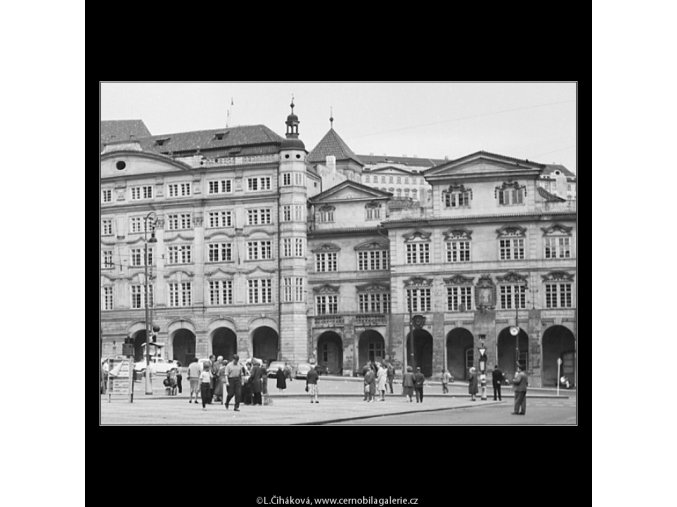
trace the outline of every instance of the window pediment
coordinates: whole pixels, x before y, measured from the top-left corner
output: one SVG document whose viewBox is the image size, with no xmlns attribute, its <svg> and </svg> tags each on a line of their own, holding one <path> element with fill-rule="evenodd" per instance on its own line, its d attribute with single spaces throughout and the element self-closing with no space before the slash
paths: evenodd
<svg viewBox="0 0 677 507">
<path fill-rule="evenodd" d="M 205 276 L 215 278 L 232 278 L 232 277 L 234 273 L 233 272 L 225 271 L 220 267 L 216 269 L 209 271 L 205 271 Z"/>
<path fill-rule="evenodd" d="M 381 203 L 376 201 L 371 201 L 366 204 L 365 203 L 365 208 L 379 208 L 381 207 Z"/>
<path fill-rule="evenodd" d="M 528 279 L 527 275 L 521 275 L 516 272 L 512 271 L 503 276 L 497 276 L 496 278 L 499 283 L 507 284 L 508 283 L 527 283 L 527 279 Z"/>
<path fill-rule="evenodd" d="M 420 277 L 413 277 L 404 281 L 405 287 L 409 288 L 413 288 L 418 287 L 428 288 L 432 287 L 432 279 L 428 279 Z"/>
<path fill-rule="evenodd" d="M 426 242 L 430 241 L 431 233 L 417 230 L 411 233 L 403 235 L 405 243 L 418 242 Z"/>
<path fill-rule="evenodd" d="M 316 287 L 312 289 L 315 294 L 338 294 L 339 292 L 339 287 L 337 284 L 336 286 L 328 284 L 323 284 L 322 286 Z"/>
<path fill-rule="evenodd" d="M 228 240 L 234 240 L 232 239 L 236 236 L 235 235 L 229 234 L 223 231 L 218 231 L 208 234 L 207 233 L 204 237 L 205 240 L 221 239 Z"/>
<path fill-rule="evenodd" d="M 460 274 L 457 274 L 449 278 L 443 278 L 443 282 L 447 285 L 465 285 L 472 284 L 475 278 L 471 277 L 467 277 Z"/>
<path fill-rule="evenodd" d="M 194 278 L 194 273 L 181 269 L 169 271 L 163 275 L 165 279 L 177 280 L 178 281 L 185 277 L 190 278 Z"/>
<path fill-rule="evenodd" d="M 390 286 L 383 284 L 374 283 L 370 284 L 355 285 L 357 292 L 364 293 L 364 292 L 371 293 L 379 293 L 390 292 Z"/>
<path fill-rule="evenodd" d="M 444 233 L 444 240 L 446 241 L 460 239 L 471 240 L 472 231 L 467 229 L 451 229 Z"/>
<path fill-rule="evenodd" d="M 522 227 L 518 225 L 512 226 L 504 226 L 496 230 L 497 236 L 500 237 L 524 237 L 526 233 L 526 228 Z"/>
<path fill-rule="evenodd" d="M 570 236 L 572 231 L 573 227 L 568 227 L 561 224 L 554 224 L 546 228 L 541 228 L 544 236 L 561 235 Z"/>
<path fill-rule="evenodd" d="M 499 192 L 505 190 L 511 189 L 518 190 L 523 189 L 525 197 L 526 195 L 526 185 L 521 185 L 516 181 L 509 182 L 511 181 L 504 181 L 501 186 L 495 187 L 495 197 L 497 197 Z"/>
<path fill-rule="evenodd" d="M 563 271 L 554 271 L 542 276 L 543 281 L 569 281 L 569 282 L 573 281 L 574 275 L 568 273 Z"/>
<path fill-rule="evenodd" d="M 390 245 L 384 242 L 373 241 L 359 244 L 354 247 L 354 250 L 358 251 L 371 250 L 388 250 Z"/>
<path fill-rule="evenodd" d="M 340 247 L 338 245 L 331 243 L 325 243 L 316 248 L 311 250 L 312 254 L 313 253 L 337 252 L 340 251 Z"/>
<path fill-rule="evenodd" d="M 318 209 L 318 211 L 323 212 L 331 211 L 335 211 L 335 206 L 325 204 L 325 205 L 320 206 Z"/>
</svg>

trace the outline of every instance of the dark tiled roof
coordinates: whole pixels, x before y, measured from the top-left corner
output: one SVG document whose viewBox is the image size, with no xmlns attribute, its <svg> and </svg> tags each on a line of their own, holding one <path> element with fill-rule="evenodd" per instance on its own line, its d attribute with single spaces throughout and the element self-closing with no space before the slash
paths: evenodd
<svg viewBox="0 0 677 507">
<path fill-rule="evenodd" d="M 413 157 L 398 157 L 386 155 L 378 156 L 380 155 L 359 155 L 360 159 L 366 164 L 370 165 L 384 163 L 392 163 L 403 164 L 413 166 L 419 166 L 430 167 L 444 163 L 446 161 L 442 159 L 421 158 Z"/>
<path fill-rule="evenodd" d="M 100 122 L 100 152 L 104 144 L 112 142 L 126 141 L 132 138 L 137 140 L 140 138 L 151 136 L 151 134 L 142 120 L 111 120 Z"/>
<path fill-rule="evenodd" d="M 548 175 L 554 173 L 554 171 L 558 170 L 568 177 L 576 178 L 576 175 L 570 171 L 564 166 L 559 164 L 547 164 L 542 174 Z"/>
<path fill-rule="evenodd" d="M 174 154 L 186 152 L 194 152 L 199 148 L 202 152 L 251 145 L 279 145 L 283 138 L 264 125 L 254 125 L 250 126 L 244 126 L 177 133 L 152 136 L 138 140 L 144 150 L 166 153 L 172 152 Z"/>
<path fill-rule="evenodd" d="M 560 197 L 556 195 L 549 192 L 543 188 L 539 186 L 537 186 L 537 190 L 540 196 L 544 198 L 547 202 L 566 202 L 566 199 Z"/>
<path fill-rule="evenodd" d="M 307 160 L 312 163 L 326 163 L 326 156 L 335 156 L 337 161 L 346 160 L 353 160 L 363 165 L 362 161 L 347 145 L 336 132 L 332 127 L 308 155 Z"/>
</svg>

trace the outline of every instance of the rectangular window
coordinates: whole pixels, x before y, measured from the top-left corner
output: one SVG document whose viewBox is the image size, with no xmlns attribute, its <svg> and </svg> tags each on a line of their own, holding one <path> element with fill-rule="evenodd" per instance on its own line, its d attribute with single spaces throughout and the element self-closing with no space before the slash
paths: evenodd
<svg viewBox="0 0 677 507">
<path fill-rule="evenodd" d="M 304 207 L 300 205 L 294 205 L 294 220 L 297 221 L 303 221 L 304 219 Z"/>
<path fill-rule="evenodd" d="M 151 199 L 153 196 L 153 189 L 152 185 L 145 185 L 143 186 L 139 186 L 131 187 L 131 199 L 134 200 Z"/>
<path fill-rule="evenodd" d="M 135 267 L 143 266 L 143 258 L 144 248 L 134 248 L 130 250 L 130 266 Z M 149 266 L 153 264 L 153 247 L 148 248 L 148 264 Z"/>
<path fill-rule="evenodd" d="M 544 254 L 546 259 L 561 258 L 571 258 L 570 237 L 546 237 L 544 240 L 545 246 L 545 250 Z"/>
<path fill-rule="evenodd" d="M 295 295 L 294 296 L 296 302 L 304 302 L 305 298 L 304 279 L 300 277 L 295 277 L 294 280 Z"/>
<path fill-rule="evenodd" d="M 514 308 L 522 309 L 526 308 L 526 285 L 500 285 L 500 297 L 501 309 L 516 309 Z"/>
<path fill-rule="evenodd" d="M 272 242 L 268 240 L 264 241 L 253 241 L 247 242 L 247 260 L 257 260 L 272 259 Z"/>
<path fill-rule="evenodd" d="M 248 304 L 267 304 L 272 302 L 272 281 L 269 279 L 250 279 L 248 282 Z"/>
<path fill-rule="evenodd" d="M 225 211 L 212 211 L 208 212 L 207 216 L 208 220 L 207 219 L 208 228 L 217 228 L 232 227 L 232 211 Z"/>
<path fill-rule="evenodd" d="M 131 285 L 131 303 L 130 305 L 132 309 L 138 309 L 145 308 L 145 285 Z M 153 286 L 148 284 L 148 306 L 151 307 L 153 306 Z"/>
<path fill-rule="evenodd" d="M 568 283 L 550 283 L 545 285 L 546 291 L 546 308 L 572 308 L 572 284 Z"/>
<path fill-rule="evenodd" d="M 291 173 L 283 173 L 282 178 L 282 186 L 290 186 L 291 184 Z"/>
<path fill-rule="evenodd" d="M 282 257 L 292 257 L 292 239 L 288 238 L 284 238 L 282 241 L 283 251 Z"/>
<path fill-rule="evenodd" d="M 431 289 L 427 288 L 418 288 L 416 289 L 407 289 L 407 303 L 409 313 L 422 312 L 431 312 Z"/>
<path fill-rule="evenodd" d="M 519 260 L 525 258 L 524 243 L 524 238 L 511 238 L 507 239 L 499 239 L 499 248 L 500 260 Z"/>
<path fill-rule="evenodd" d="M 271 212 L 270 208 L 266 208 L 262 209 L 247 209 L 247 225 L 254 225 L 271 224 Z"/>
<path fill-rule="evenodd" d="M 232 280 L 219 280 L 217 281 L 209 281 L 210 305 L 232 305 Z"/>
<path fill-rule="evenodd" d="M 169 307 L 184 307 L 192 305 L 192 282 L 175 282 L 169 284 Z"/>
<path fill-rule="evenodd" d="M 184 230 L 191 229 L 191 213 L 181 213 L 179 214 L 171 214 L 167 216 L 167 226 L 168 230 Z"/>
<path fill-rule="evenodd" d="M 462 192 L 447 192 L 443 193 L 445 206 L 447 208 L 469 207 L 470 195 L 469 191 Z"/>
<path fill-rule="evenodd" d="M 232 193 L 232 179 L 225 179 L 223 180 L 213 180 L 208 182 L 208 194 L 213 194 Z"/>
<path fill-rule="evenodd" d="M 367 207 L 366 210 L 366 220 L 370 221 L 375 220 L 379 220 L 381 216 L 380 210 L 381 212 L 381 210 L 380 206 L 376 207 Z"/>
<path fill-rule="evenodd" d="M 282 220 L 283 222 L 287 222 L 291 221 L 291 205 L 284 205 L 283 207 Z"/>
<path fill-rule="evenodd" d="M 453 286 L 451 287 L 447 287 L 447 307 L 449 311 L 472 311 L 472 286 Z"/>
<path fill-rule="evenodd" d="M 317 272 L 332 272 L 337 271 L 337 252 L 328 252 L 326 253 L 319 253 L 315 254 L 315 264 Z"/>
<path fill-rule="evenodd" d="M 293 292 L 292 277 L 284 277 L 283 280 L 283 302 L 293 302 Z"/>
<path fill-rule="evenodd" d="M 103 250 L 102 253 L 102 269 L 111 269 L 114 267 L 113 264 L 113 250 Z"/>
<path fill-rule="evenodd" d="M 418 264 L 429 263 L 429 243 L 412 243 L 406 245 L 407 249 L 407 264 Z"/>
<path fill-rule="evenodd" d="M 305 256 L 304 247 L 304 239 L 302 238 L 296 238 L 295 241 L 295 250 L 294 255 L 297 257 L 303 257 Z"/>
<path fill-rule="evenodd" d="M 101 226 L 102 236 L 110 236 L 113 234 L 112 227 L 112 219 L 102 219 Z"/>
<path fill-rule="evenodd" d="M 507 205 L 522 204 L 524 195 L 524 188 L 520 188 L 518 189 L 503 189 L 498 192 L 499 201 L 499 205 Z"/>
<path fill-rule="evenodd" d="M 228 262 L 232 261 L 232 243 L 209 243 L 208 248 L 208 262 Z"/>
<path fill-rule="evenodd" d="M 191 195 L 191 183 L 185 182 L 187 183 L 174 183 L 168 185 L 168 197 L 172 198 L 175 197 L 183 197 Z"/>
<path fill-rule="evenodd" d="M 390 313 L 390 294 L 384 293 L 358 293 L 358 305 L 360 313 Z"/>
<path fill-rule="evenodd" d="M 325 223 L 335 222 L 334 221 L 334 210 L 332 209 L 321 209 L 318 214 L 318 222 Z"/>
<path fill-rule="evenodd" d="M 447 251 L 447 262 L 455 263 L 462 262 L 470 262 L 470 241 L 463 241 L 451 241 L 446 243 Z"/>
<path fill-rule="evenodd" d="M 375 270 L 385 270 L 389 269 L 389 255 L 388 251 L 382 251 L 362 251 L 358 252 L 358 270 L 362 271 Z"/>
<path fill-rule="evenodd" d="M 142 217 L 130 217 L 130 228 L 129 226 L 130 233 L 143 233 L 144 231 L 144 218 Z"/>
<path fill-rule="evenodd" d="M 316 296 L 316 315 L 338 314 L 338 295 L 322 295 L 320 296 Z"/>
<path fill-rule="evenodd" d="M 265 191 L 271 189 L 271 177 L 255 177 L 253 178 L 247 178 L 247 185 L 248 191 Z"/>
<path fill-rule="evenodd" d="M 298 173 L 294 173 L 294 179 L 295 185 L 300 186 L 304 186 L 305 184 L 305 178 L 303 173 L 297 172 Z"/>
<path fill-rule="evenodd" d="M 168 246 L 167 250 L 168 252 L 168 260 L 167 264 L 187 264 L 192 262 L 192 245 L 175 245 L 173 246 Z"/>
<path fill-rule="evenodd" d="M 113 286 L 106 286 L 102 288 L 102 310 L 113 310 Z"/>
<path fill-rule="evenodd" d="M 110 189 L 105 189 L 103 190 L 102 191 L 102 203 L 108 203 L 112 202 L 112 190 Z"/>
</svg>

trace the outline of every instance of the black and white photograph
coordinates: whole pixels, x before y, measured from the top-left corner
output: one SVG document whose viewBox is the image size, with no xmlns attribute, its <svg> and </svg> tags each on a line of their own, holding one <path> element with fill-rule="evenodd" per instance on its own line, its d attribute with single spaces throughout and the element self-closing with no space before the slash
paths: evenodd
<svg viewBox="0 0 677 507">
<path fill-rule="evenodd" d="M 100 300 L 99 323 L 100 387 L 99 423 L 103 426 L 168 425 L 576 426 L 578 381 L 577 146 L 577 83 L 573 81 L 527 82 L 102 82 L 99 87 L 100 117 Z"/>
</svg>

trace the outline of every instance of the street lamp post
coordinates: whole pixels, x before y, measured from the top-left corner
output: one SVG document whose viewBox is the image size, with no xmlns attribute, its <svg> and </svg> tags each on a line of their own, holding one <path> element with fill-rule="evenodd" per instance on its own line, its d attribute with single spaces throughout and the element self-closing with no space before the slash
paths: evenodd
<svg viewBox="0 0 677 507">
<path fill-rule="evenodd" d="M 153 394 L 150 376 L 150 334 L 151 332 L 150 325 L 148 300 L 149 292 L 148 284 L 149 280 L 148 269 L 148 243 L 154 243 L 157 241 L 155 237 L 155 224 L 157 220 L 155 212 L 151 211 L 144 218 L 144 276 L 145 274 L 144 283 L 145 329 L 146 330 L 145 343 L 146 369 L 145 367 L 145 394 L 149 396 Z M 150 239 L 147 237 L 148 225 L 148 220 L 152 217 L 153 221 L 153 228 Z"/>
<path fill-rule="evenodd" d="M 480 371 L 481 393 L 481 400 L 487 400 L 486 389 L 486 364 L 487 360 L 486 351 L 487 350 L 483 340 L 479 349 L 479 367 Z"/>
</svg>

